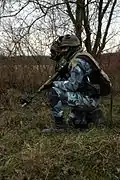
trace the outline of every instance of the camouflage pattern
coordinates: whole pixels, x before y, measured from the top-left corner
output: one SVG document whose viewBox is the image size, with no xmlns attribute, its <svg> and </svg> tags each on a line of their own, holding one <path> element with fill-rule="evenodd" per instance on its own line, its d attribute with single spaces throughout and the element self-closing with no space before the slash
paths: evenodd
<svg viewBox="0 0 120 180">
<path fill-rule="evenodd" d="M 73 57 L 69 64 L 67 76 L 66 75 L 66 80 L 64 79 L 58 80 L 53 82 L 53 86 L 52 88 L 56 93 L 58 97 L 58 100 L 54 106 L 52 106 L 52 113 L 54 117 L 62 117 L 63 115 L 62 105 L 67 105 L 74 108 L 74 107 L 78 107 L 81 109 L 79 110 L 93 109 L 98 106 L 99 102 L 99 98 L 98 97 L 94 97 L 93 99 L 92 94 L 93 92 L 86 91 L 86 83 L 89 82 L 90 84 L 88 76 L 92 70 L 89 64 L 83 59 L 75 58 Z"/>
<path fill-rule="evenodd" d="M 64 105 L 71 107 L 71 111 L 68 117 L 68 123 L 71 127 L 71 121 L 74 126 L 74 128 L 80 128 L 81 130 L 81 123 L 86 129 L 88 122 L 88 120 L 86 120 L 86 116 L 89 120 L 93 120 L 93 114 L 95 115 L 96 113 L 95 119 L 101 119 L 97 117 L 99 113 L 100 115 L 99 104 L 99 98 L 100 86 L 94 87 L 92 85 L 89 78 L 91 73 L 93 70 L 93 68 L 90 63 L 85 60 L 84 57 L 80 57 L 79 58 L 78 53 L 82 53 L 82 49 L 80 46 L 80 42 L 78 38 L 74 35 L 64 35 L 66 36 L 61 36 L 54 44 L 53 42 L 53 47 L 51 47 L 51 56 L 56 62 L 56 72 L 62 66 L 64 67 L 65 64 L 69 62 L 68 68 L 65 68 L 63 72 L 60 73 L 58 78 L 52 83 L 53 85 L 50 92 L 50 104 L 52 109 L 52 113 L 55 123 L 55 127 L 53 128 L 44 129 L 43 132 L 58 132 L 62 129 L 66 130 L 66 124 L 64 118 L 63 109 L 62 109 Z"/>
</svg>

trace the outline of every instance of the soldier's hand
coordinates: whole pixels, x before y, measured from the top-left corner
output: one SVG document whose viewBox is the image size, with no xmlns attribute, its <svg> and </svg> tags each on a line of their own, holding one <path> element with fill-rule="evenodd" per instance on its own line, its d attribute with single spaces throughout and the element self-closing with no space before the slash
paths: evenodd
<svg viewBox="0 0 120 180">
<path fill-rule="evenodd" d="M 48 83 L 50 84 L 45 84 L 44 87 L 44 89 L 50 89 L 53 85 L 53 83 Z"/>
<path fill-rule="evenodd" d="M 20 98 L 20 102 L 22 105 L 26 103 L 27 104 L 29 104 L 31 102 L 32 98 L 33 97 L 24 96 Z"/>
</svg>

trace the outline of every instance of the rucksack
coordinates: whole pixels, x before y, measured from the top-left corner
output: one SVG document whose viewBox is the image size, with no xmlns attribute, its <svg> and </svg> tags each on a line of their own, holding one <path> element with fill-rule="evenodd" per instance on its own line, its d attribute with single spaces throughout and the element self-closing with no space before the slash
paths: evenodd
<svg viewBox="0 0 120 180">
<path fill-rule="evenodd" d="M 92 71 L 90 75 L 89 76 L 91 84 L 99 84 L 100 86 L 100 96 L 106 96 L 110 94 L 112 89 L 112 84 L 108 76 L 101 68 L 98 63 L 89 53 L 85 52 L 79 52 L 75 55 L 74 59 L 76 56 L 76 58 L 80 58 L 85 60 L 91 65 L 92 69 Z"/>
</svg>

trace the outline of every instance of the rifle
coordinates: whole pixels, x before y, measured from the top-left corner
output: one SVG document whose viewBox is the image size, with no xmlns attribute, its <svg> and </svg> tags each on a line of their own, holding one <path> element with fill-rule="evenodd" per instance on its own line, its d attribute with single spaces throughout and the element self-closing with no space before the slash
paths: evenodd
<svg viewBox="0 0 120 180">
<path fill-rule="evenodd" d="M 52 82 L 57 78 L 61 75 L 60 74 L 66 73 L 65 72 L 67 68 L 68 70 L 68 62 L 64 62 L 63 66 L 62 64 L 61 66 L 57 71 L 54 75 L 53 73 L 53 76 L 44 83 L 37 91 L 38 92 L 35 92 L 33 96 L 29 98 L 29 100 L 24 99 L 23 101 L 25 102 L 22 104 L 22 107 L 24 107 L 33 101 L 31 100 L 36 97 L 38 93 L 39 93 L 43 90 L 47 88 L 44 87 L 47 85 L 51 85 L 52 87 Z"/>
</svg>

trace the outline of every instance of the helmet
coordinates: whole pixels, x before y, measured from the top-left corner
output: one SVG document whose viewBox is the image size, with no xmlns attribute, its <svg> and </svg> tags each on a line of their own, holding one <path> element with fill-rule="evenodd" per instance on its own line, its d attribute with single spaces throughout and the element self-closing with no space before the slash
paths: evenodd
<svg viewBox="0 0 120 180">
<path fill-rule="evenodd" d="M 68 34 L 64 36 L 61 41 L 60 47 L 67 47 L 65 46 L 70 47 L 75 47 L 80 45 L 80 42 L 76 35 L 70 35 Z"/>
</svg>

